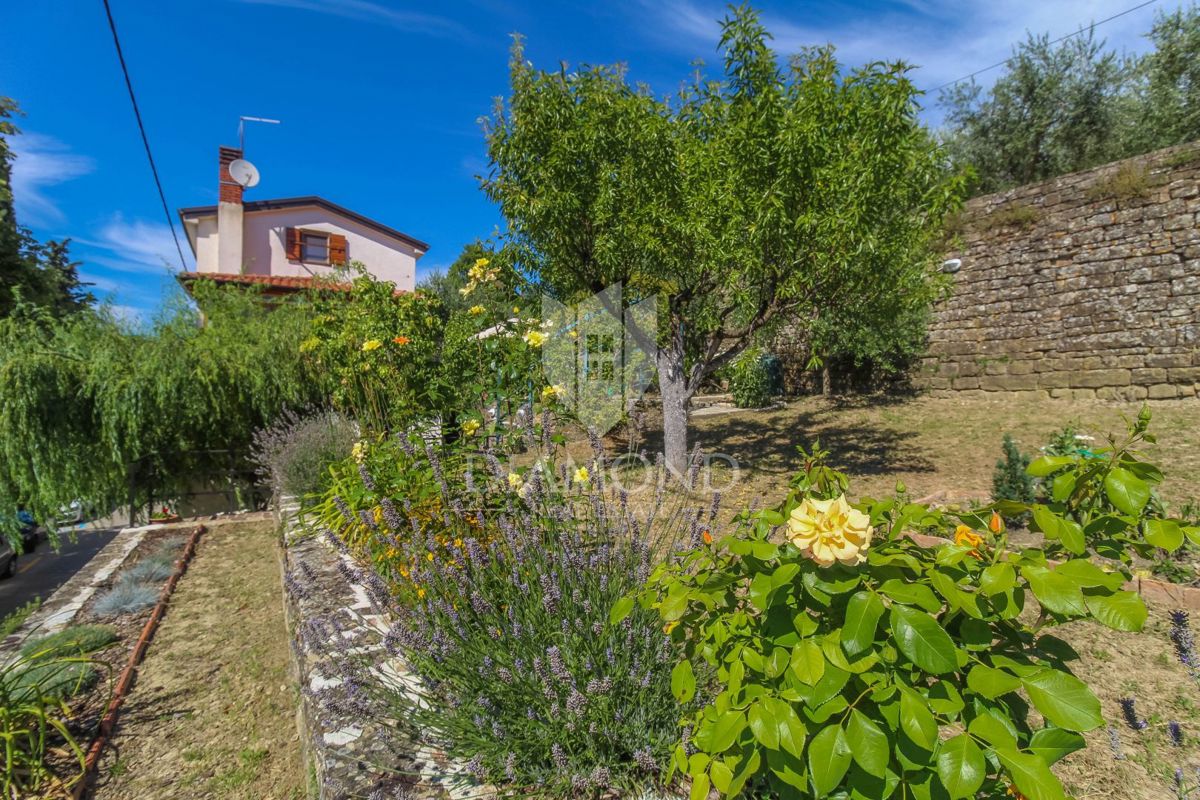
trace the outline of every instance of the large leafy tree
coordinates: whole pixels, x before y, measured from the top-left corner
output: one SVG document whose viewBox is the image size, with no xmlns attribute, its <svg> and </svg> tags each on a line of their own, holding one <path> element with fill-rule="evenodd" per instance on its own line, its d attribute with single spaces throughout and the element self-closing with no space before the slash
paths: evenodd
<svg viewBox="0 0 1200 800">
<path fill-rule="evenodd" d="M 8 315 L 20 301 L 29 303 L 59 315 L 80 309 L 94 300 L 78 277 L 78 263 L 71 260 L 69 253 L 69 241 L 39 243 L 27 228 L 21 227 L 16 219 L 11 181 L 12 153 L 7 140 L 19 132 L 11 118 L 20 112 L 16 103 L 8 97 L 0 97 L 0 317 Z"/>
<path fill-rule="evenodd" d="M 1129 147 L 1136 152 L 1193 141 L 1200 139 L 1200 7 L 1194 6 L 1167 14 L 1159 14 L 1149 36 L 1155 48 L 1140 61 L 1137 71 L 1137 100 L 1130 104 L 1134 111 L 1130 118 Z"/>
<path fill-rule="evenodd" d="M 544 72 L 527 64 L 519 39 L 511 61 L 511 96 L 498 104 L 487 130 L 492 171 L 483 185 L 508 219 L 506 253 L 560 300 L 570 301 L 620 283 L 628 299 L 659 297 L 657 366 L 668 465 L 681 470 L 687 455 L 687 402 L 708 375 L 737 356 L 756 336 L 787 319 L 804 327 L 827 315 L 861 314 L 888 323 L 877 311 L 889 294 L 932 280 L 930 236 L 959 197 L 962 181 L 945 169 L 945 157 L 916 119 L 917 93 L 903 64 L 875 64 L 844 71 L 829 48 L 809 50 L 781 65 L 755 12 L 741 7 L 723 22 L 724 74 L 711 78 L 698 71 L 675 98 L 659 99 L 645 86 L 629 84 L 622 66 Z"/>
<path fill-rule="evenodd" d="M 942 94 L 951 133 L 949 145 L 957 161 L 975 167 L 980 191 L 989 191 L 1028 183 L 1097 165 L 1120 155 L 1121 98 L 1129 75 L 1129 66 L 1089 33 L 1052 45 L 1047 35 L 1031 36 L 1016 48 L 1006 71 L 986 93 L 975 81 L 958 84 Z"/>
</svg>

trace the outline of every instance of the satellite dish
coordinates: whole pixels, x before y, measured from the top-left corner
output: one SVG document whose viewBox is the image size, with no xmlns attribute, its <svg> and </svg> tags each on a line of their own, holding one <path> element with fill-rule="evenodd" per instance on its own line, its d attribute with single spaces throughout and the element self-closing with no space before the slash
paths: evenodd
<svg viewBox="0 0 1200 800">
<path fill-rule="evenodd" d="M 228 167 L 230 175 L 233 181 L 247 188 L 256 186 L 260 178 L 257 168 L 250 162 L 244 159 L 239 158 L 230 162 Z"/>
</svg>

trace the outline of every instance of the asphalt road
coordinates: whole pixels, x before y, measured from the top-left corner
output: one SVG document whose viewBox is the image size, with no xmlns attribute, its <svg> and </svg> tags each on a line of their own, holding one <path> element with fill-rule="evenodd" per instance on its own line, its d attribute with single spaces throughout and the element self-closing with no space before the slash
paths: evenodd
<svg viewBox="0 0 1200 800">
<path fill-rule="evenodd" d="M 69 579 L 115 536 L 119 528 L 85 528 L 77 529 L 75 541 L 71 541 L 68 533 L 61 534 L 61 549 L 55 553 L 43 536 L 32 551 L 19 555 L 17 563 L 17 572 L 12 578 L 0 580 L 0 618 L 36 597 L 46 600 L 59 587 Z"/>
</svg>

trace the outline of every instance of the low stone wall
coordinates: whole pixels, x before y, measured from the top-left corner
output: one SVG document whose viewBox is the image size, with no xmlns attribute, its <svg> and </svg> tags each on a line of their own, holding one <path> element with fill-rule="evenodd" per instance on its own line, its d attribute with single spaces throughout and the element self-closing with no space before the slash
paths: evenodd
<svg viewBox="0 0 1200 800">
<path fill-rule="evenodd" d="M 387 703 L 366 684 L 381 680 L 392 687 L 411 687 L 416 683 L 402 660 L 390 654 L 383 644 L 391 624 L 391 614 L 375 603 L 356 562 L 299 522 L 295 504 L 285 501 L 279 511 L 283 540 L 282 570 L 286 619 L 291 637 L 294 675 L 301 689 L 299 724 L 311 777 L 310 797 L 326 800 L 347 800 L 351 798 L 483 798 L 487 795 L 454 779 L 463 772 L 462 765 L 451 763 L 398 720 L 393 720 Z M 362 672 L 363 665 L 370 665 L 369 674 Z"/>
<path fill-rule="evenodd" d="M 947 259 L 961 259 L 951 297 L 938 307 L 930 331 L 930 348 L 917 381 L 935 392 L 1039 391 L 1054 396 L 1136 400 L 1195 396 L 1200 386 L 1200 143 L 1193 143 L 971 200 L 959 218 Z"/>
</svg>

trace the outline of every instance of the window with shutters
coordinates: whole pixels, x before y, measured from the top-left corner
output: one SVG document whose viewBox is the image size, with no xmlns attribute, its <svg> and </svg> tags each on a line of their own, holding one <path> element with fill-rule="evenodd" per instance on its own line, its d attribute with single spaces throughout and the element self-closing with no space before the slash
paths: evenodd
<svg viewBox="0 0 1200 800">
<path fill-rule="evenodd" d="M 330 237 L 327 233 L 307 231 L 303 231 L 301 235 L 301 260 L 310 263 L 326 264 L 330 263 Z"/>
</svg>

